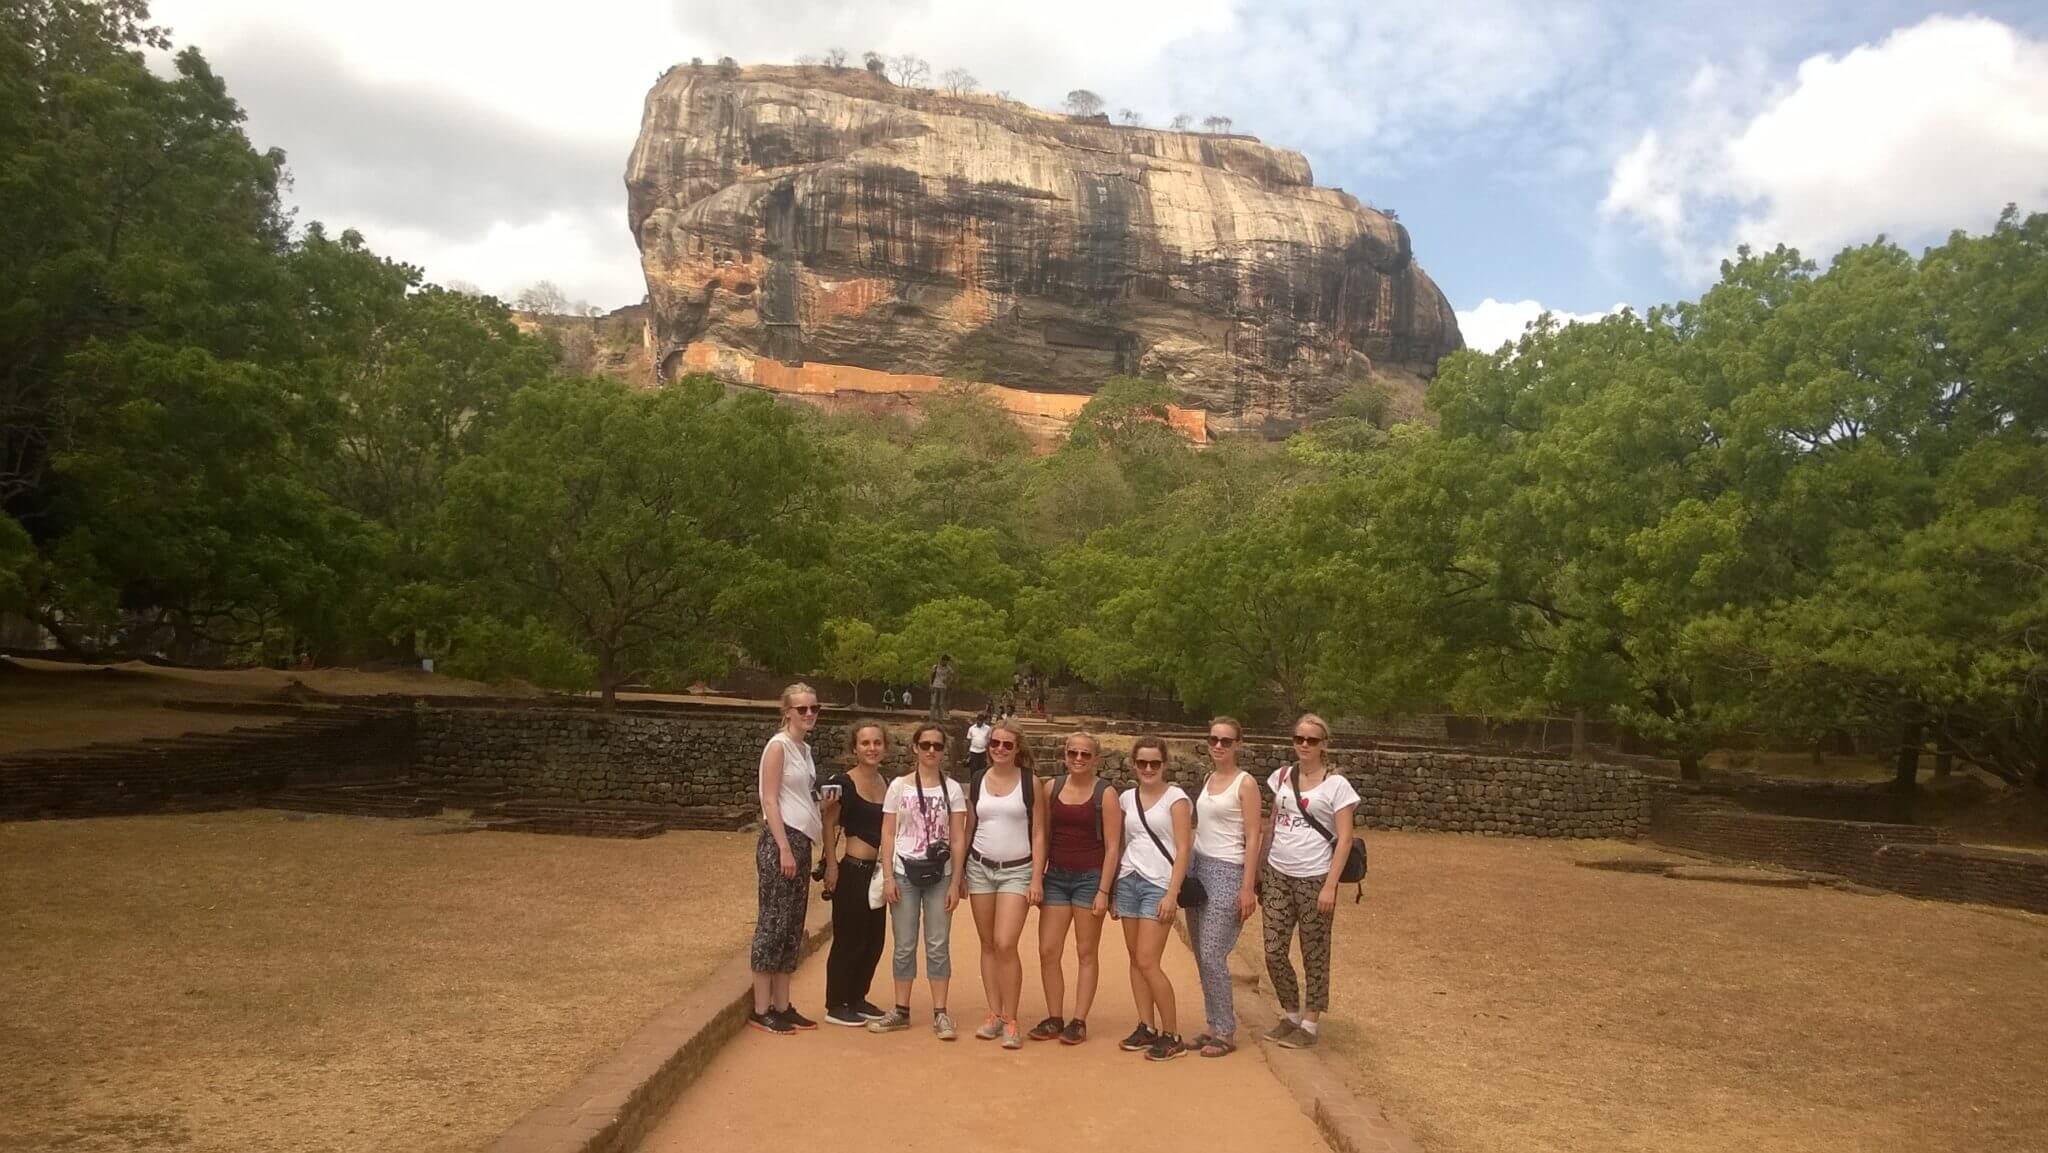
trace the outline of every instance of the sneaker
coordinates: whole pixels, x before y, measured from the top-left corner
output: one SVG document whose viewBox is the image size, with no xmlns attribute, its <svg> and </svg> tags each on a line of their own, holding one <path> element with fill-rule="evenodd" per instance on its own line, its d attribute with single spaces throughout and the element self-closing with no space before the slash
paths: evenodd
<svg viewBox="0 0 2048 1153">
<path fill-rule="evenodd" d="M 781 1010 L 782 1019 L 796 1030 L 801 1031 L 815 1031 L 818 1026 L 817 1022 L 806 1017 L 799 1012 L 791 1005 Z"/>
<path fill-rule="evenodd" d="M 974 1037 L 979 1040 L 993 1040 L 1001 1036 L 1003 1029 L 1003 1019 L 991 1013 L 975 1032 Z"/>
<path fill-rule="evenodd" d="M 796 1031 L 794 1027 L 785 1021 L 779 1012 L 771 1009 L 767 1014 L 750 1012 L 747 1019 L 747 1026 L 753 1029 L 778 1036 L 792 1036 Z"/>
<path fill-rule="evenodd" d="M 1262 1034 L 1262 1039 L 1271 1042 L 1281 1042 L 1291 1035 L 1298 1031 L 1298 1025 L 1289 1018 L 1282 1017 L 1277 1023 Z"/>
<path fill-rule="evenodd" d="M 865 1021 L 881 1020 L 889 1014 L 867 1000 L 862 1000 L 854 1009 L 855 1013 Z"/>
<path fill-rule="evenodd" d="M 957 1030 L 948 1012 L 941 1010 L 934 1013 L 933 1030 L 937 1038 L 942 1041 L 954 1041 L 957 1037 Z"/>
<path fill-rule="evenodd" d="M 1120 1050 L 1128 1052 L 1136 1052 L 1149 1049 L 1158 1036 L 1155 1030 L 1148 1024 L 1141 1022 L 1119 1045 Z"/>
<path fill-rule="evenodd" d="M 1146 1052 L 1146 1059 L 1152 1061 L 1165 1061 L 1180 1057 L 1188 1051 L 1187 1047 L 1177 1034 L 1159 1034 Z"/>
<path fill-rule="evenodd" d="M 859 1028 L 865 1025 L 868 1021 L 856 1009 L 842 1007 L 829 1010 L 825 1018 L 825 1022 L 836 1026 L 851 1027 Z"/>
<path fill-rule="evenodd" d="M 1028 1038 L 1034 1041 L 1047 1041 L 1061 1037 L 1066 1027 L 1066 1022 L 1056 1016 L 1048 1016 L 1029 1031 Z"/>
<path fill-rule="evenodd" d="M 883 1033 L 905 1030 L 910 1026 L 909 1015 L 902 1010 L 896 1009 L 888 1012 L 881 1018 L 868 1022 L 867 1027 L 870 1032 Z"/>
<path fill-rule="evenodd" d="M 1277 1042 L 1280 1047 L 1290 1049 L 1307 1049 L 1315 1047 L 1319 1040 L 1319 1031 L 1306 1028 L 1297 1028 L 1293 1033 Z"/>
<path fill-rule="evenodd" d="M 1016 1050 L 1023 1048 L 1023 1039 L 1017 1023 L 1014 1019 L 1005 1019 L 1003 1027 L 1002 1046 L 1006 1049 Z"/>
<path fill-rule="evenodd" d="M 1063 1044 L 1070 1045 L 1076 1045 L 1084 1043 L 1087 1038 L 1087 1028 L 1085 1020 L 1076 1018 L 1068 1021 L 1060 1039 Z"/>
</svg>

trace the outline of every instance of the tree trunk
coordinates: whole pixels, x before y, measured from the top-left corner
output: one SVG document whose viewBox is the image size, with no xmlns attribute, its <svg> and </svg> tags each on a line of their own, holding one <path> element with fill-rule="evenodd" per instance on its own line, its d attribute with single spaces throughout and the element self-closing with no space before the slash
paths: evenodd
<svg viewBox="0 0 2048 1153">
<path fill-rule="evenodd" d="M 1701 769 L 1701 759 L 1698 751 L 1691 749 L 1682 749 L 1679 754 L 1680 778 L 1685 781 L 1699 781 L 1703 779 Z"/>
<path fill-rule="evenodd" d="M 1937 753 L 1934 774 L 1936 780 L 1947 780 L 1952 773 L 1956 747 L 1947 734 L 1947 726 L 1943 725 L 1937 739 Z"/>
<path fill-rule="evenodd" d="M 1901 723 L 1900 739 L 1895 766 L 1895 788 L 1900 792 L 1910 794 L 1917 790 L 1917 776 L 1921 747 L 1922 724 L 1917 721 L 1905 721 Z"/>
<path fill-rule="evenodd" d="M 1571 732 L 1571 760 L 1575 763 L 1585 763 L 1588 759 L 1586 733 L 1586 717 L 1584 709 L 1578 709 L 1573 713 Z"/>
<path fill-rule="evenodd" d="M 615 661 L 610 651 L 599 654 L 597 670 L 600 690 L 600 705 L 601 711 L 608 714 L 615 711 L 618 680 L 615 670 Z"/>
</svg>

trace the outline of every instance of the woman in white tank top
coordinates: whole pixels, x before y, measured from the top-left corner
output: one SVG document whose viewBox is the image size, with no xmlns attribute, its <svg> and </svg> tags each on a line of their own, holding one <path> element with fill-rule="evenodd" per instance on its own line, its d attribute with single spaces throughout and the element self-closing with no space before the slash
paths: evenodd
<svg viewBox="0 0 2048 1153">
<path fill-rule="evenodd" d="M 822 837 L 822 817 L 815 798 L 816 770 L 808 738 L 818 719 L 818 698 L 809 686 L 799 683 L 788 686 L 781 695 L 783 725 L 765 745 L 759 764 L 759 793 L 764 823 L 757 846 L 758 919 L 749 957 L 754 983 L 754 1008 L 748 1026 L 777 1035 L 816 1029 L 817 1024 L 794 1009 L 790 999 L 790 982 L 798 960 L 806 916 L 813 849 Z"/>
<path fill-rule="evenodd" d="M 1222 1057 L 1235 1050 L 1236 1017 L 1227 959 L 1245 922 L 1256 906 L 1256 865 L 1263 828 L 1261 794 L 1256 780 L 1236 766 L 1242 726 L 1232 717 L 1218 716 L 1210 723 L 1207 747 L 1214 768 L 1196 794 L 1196 827 L 1191 868 L 1211 896 L 1206 905 L 1187 910 L 1189 936 L 1198 958 L 1208 1031 L 1191 1042 L 1204 1057 Z"/>
</svg>

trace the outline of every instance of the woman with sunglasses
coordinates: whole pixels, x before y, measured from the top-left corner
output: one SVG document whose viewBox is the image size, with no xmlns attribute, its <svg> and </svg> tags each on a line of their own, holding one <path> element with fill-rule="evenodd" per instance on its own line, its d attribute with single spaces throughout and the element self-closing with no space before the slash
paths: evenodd
<svg viewBox="0 0 2048 1153">
<path fill-rule="evenodd" d="M 1045 784 L 1047 820 L 1039 824 L 1033 836 L 1046 862 L 1038 924 L 1040 963 L 1048 1016 L 1028 1033 L 1030 1040 L 1082 1044 L 1087 1038 L 1086 1020 L 1099 984 L 1099 944 L 1121 853 L 1122 824 L 1117 791 L 1097 775 L 1100 745 L 1089 733 L 1078 732 L 1067 737 L 1063 754 L 1065 771 Z M 1063 954 L 1069 926 L 1073 928 L 1078 964 L 1072 1016 L 1066 1016 Z"/>
<path fill-rule="evenodd" d="M 862 721 L 848 733 L 848 767 L 822 784 L 825 874 L 822 895 L 831 902 L 833 933 L 826 968 L 826 1023 L 856 1028 L 886 1015 L 867 999 L 883 946 L 886 924 L 885 908 L 870 908 L 868 896 L 880 856 L 883 807 L 888 785 L 879 768 L 888 751 L 887 731 L 878 722 Z"/>
<path fill-rule="evenodd" d="M 1345 860 L 1354 834 L 1353 817 L 1360 798 L 1348 781 L 1325 765 L 1330 729 L 1322 717 L 1305 713 L 1294 726 L 1295 764 L 1277 769 L 1266 782 L 1275 795 L 1274 816 L 1260 898 L 1264 914 L 1264 947 L 1269 974 L 1286 1016 L 1263 1036 L 1285 1048 L 1311 1048 L 1319 1041 L 1319 1017 L 1328 1007 L 1331 936 L 1339 874 L 1334 862 Z M 1308 987 L 1306 1012 L 1301 1011 L 1296 976 L 1288 954 L 1297 927 L 1300 935 L 1303 975 Z M 1318 829 L 1330 830 L 1335 842 Z"/>
<path fill-rule="evenodd" d="M 1120 797 L 1121 816 L 1127 835 L 1115 892 L 1114 915 L 1121 921 L 1129 955 L 1131 985 L 1140 1020 L 1135 1029 L 1119 1046 L 1126 1051 L 1144 1051 L 1148 1060 L 1171 1060 L 1188 1051 L 1178 1032 L 1175 995 L 1169 977 L 1163 972 L 1162 958 L 1190 858 L 1192 806 L 1184 791 L 1166 780 L 1167 748 L 1162 738 L 1147 736 L 1134 741 L 1131 757 L 1137 784 Z"/>
<path fill-rule="evenodd" d="M 790 684 L 781 694 L 782 727 L 768 740 L 760 759 L 758 775 L 763 827 L 757 847 L 758 917 L 750 952 L 755 1002 L 747 1024 L 755 1029 L 778 1036 L 816 1029 L 817 1023 L 796 1011 L 790 1001 L 790 979 L 797 966 L 804 929 L 813 848 L 822 838 L 822 818 L 814 794 L 817 774 L 808 738 L 818 718 L 817 694 L 806 684 Z"/>
<path fill-rule="evenodd" d="M 894 932 L 892 970 L 895 986 L 894 1010 L 867 1025 L 872 1032 L 887 1033 L 910 1027 L 910 999 L 916 975 L 920 923 L 934 1011 L 932 1029 L 940 1041 L 953 1041 L 958 1034 L 947 1010 L 950 981 L 950 920 L 959 900 L 951 880 L 961 871 L 967 806 L 964 792 L 942 770 L 947 733 L 939 725 L 923 724 L 914 733 L 915 769 L 890 783 L 882 805 L 881 858 L 890 865 L 884 881 L 884 905 L 890 909 Z"/>
<path fill-rule="evenodd" d="M 1235 1051 L 1236 1017 L 1227 959 L 1256 904 L 1256 866 L 1263 827 L 1262 797 L 1256 780 L 1237 766 L 1237 746 L 1242 737 L 1241 726 L 1234 718 L 1219 715 L 1209 726 L 1207 749 L 1214 767 L 1196 796 L 1192 873 L 1212 896 L 1204 905 L 1187 910 L 1189 938 L 1197 957 L 1208 1029 L 1192 1043 L 1204 1057 L 1223 1057 Z"/>
<path fill-rule="evenodd" d="M 1016 725 L 1006 722 L 995 725 L 988 743 L 990 765 L 969 784 L 968 825 L 969 852 L 965 875 L 954 883 L 968 895 L 980 940 L 982 979 L 990 1013 L 974 1037 L 985 1041 L 1001 1037 L 1005 1049 L 1020 1049 L 1023 1043 L 1017 1020 L 1023 976 L 1019 945 L 1028 909 L 1042 897 L 1044 854 L 1032 831 L 1043 823 L 1043 796 L 1033 776 L 1030 751 Z"/>
</svg>

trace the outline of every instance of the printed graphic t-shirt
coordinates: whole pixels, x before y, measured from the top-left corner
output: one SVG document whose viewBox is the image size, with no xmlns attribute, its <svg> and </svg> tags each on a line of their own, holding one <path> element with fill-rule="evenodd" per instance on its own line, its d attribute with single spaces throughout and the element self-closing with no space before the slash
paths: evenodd
<svg viewBox="0 0 2048 1153">
<path fill-rule="evenodd" d="M 917 773 L 913 771 L 892 781 L 883 801 L 883 813 L 897 815 L 895 855 L 904 860 L 923 858 L 932 842 L 948 840 L 950 835 L 949 812 L 966 812 L 966 796 L 961 786 L 949 778 L 943 781 L 943 796 L 939 788 L 927 785 L 920 788 Z"/>
<path fill-rule="evenodd" d="M 1295 768 L 1290 765 L 1274 772 L 1266 782 L 1275 795 L 1276 822 L 1269 863 L 1278 872 L 1292 878 L 1316 878 L 1330 873 L 1335 845 L 1303 819 L 1292 782 Z M 1338 833 L 1338 811 L 1359 804 L 1359 796 L 1345 777 L 1330 771 L 1318 785 L 1301 794 L 1311 815 L 1333 834 Z"/>
</svg>

